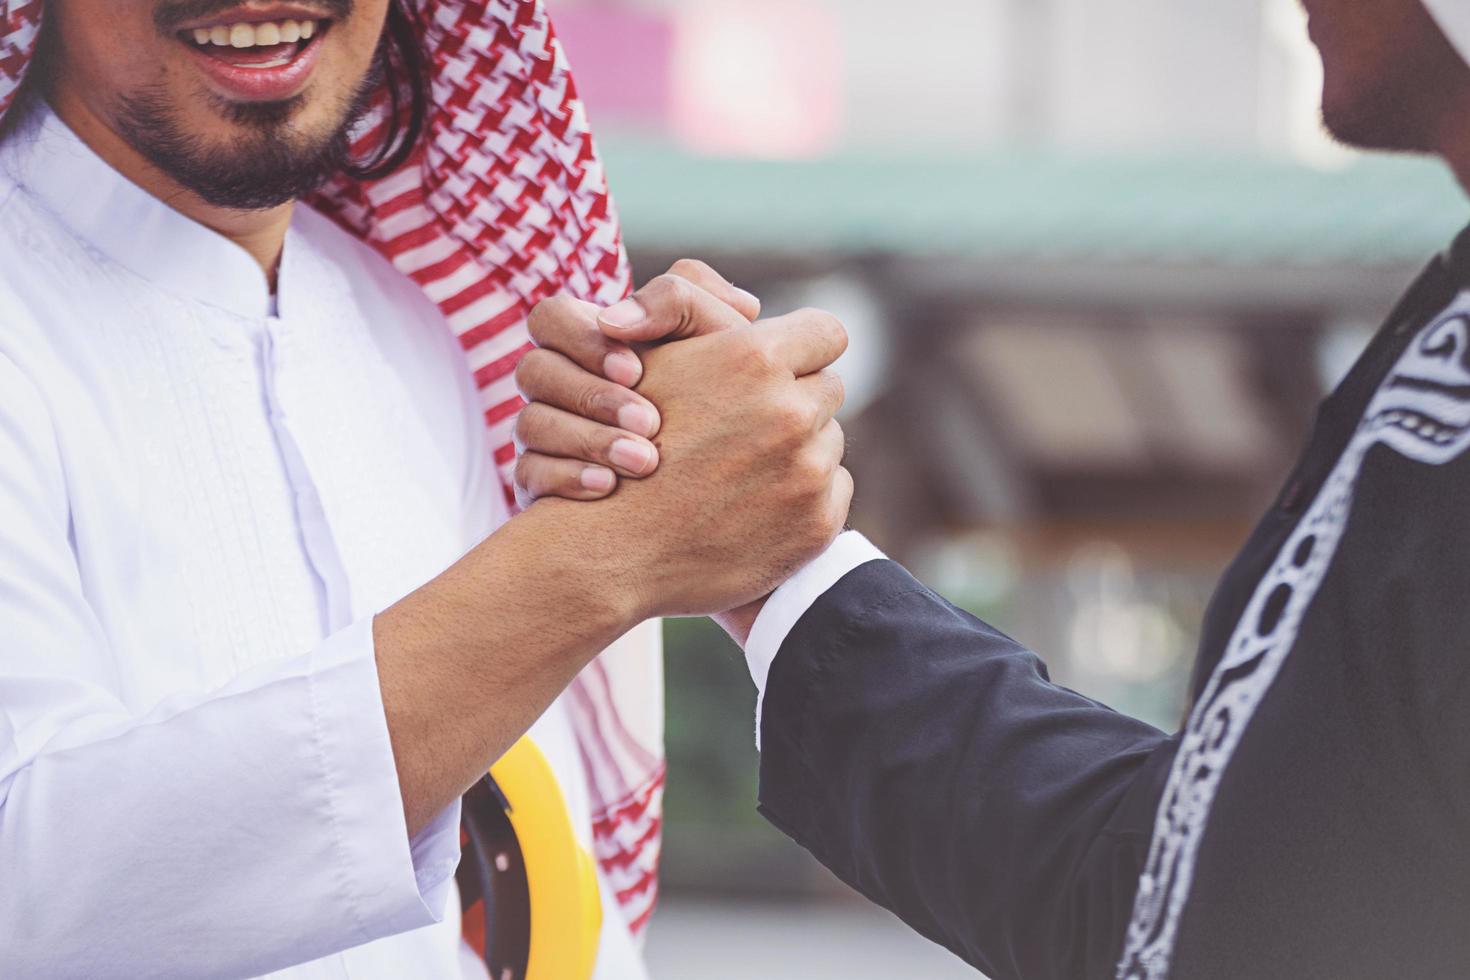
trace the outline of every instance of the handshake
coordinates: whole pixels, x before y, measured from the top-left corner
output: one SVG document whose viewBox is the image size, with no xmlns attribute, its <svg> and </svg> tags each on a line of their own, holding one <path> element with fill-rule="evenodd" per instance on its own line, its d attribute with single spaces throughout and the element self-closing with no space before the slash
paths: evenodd
<svg viewBox="0 0 1470 980">
<path fill-rule="evenodd" d="M 742 643 L 765 595 L 825 548 L 845 525 L 853 490 L 851 475 L 843 468 L 844 434 L 834 417 L 844 401 L 843 384 L 829 366 L 846 350 L 846 331 L 832 315 L 811 309 L 759 322 L 760 302 L 700 262 L 684 259 L 623 302 L 605 310 L 564 296 L 541 302 L 529 320 L 536 349 L 525 356 L 517 369 L 517 383 L 528 404 L 517 421 L 516 493 L 521 506 L 597 506 L 609 511 L 598 525 L 610 539 L 590 546 L 618 549 L 639 616 L 711 614 Z"/>
</svg>

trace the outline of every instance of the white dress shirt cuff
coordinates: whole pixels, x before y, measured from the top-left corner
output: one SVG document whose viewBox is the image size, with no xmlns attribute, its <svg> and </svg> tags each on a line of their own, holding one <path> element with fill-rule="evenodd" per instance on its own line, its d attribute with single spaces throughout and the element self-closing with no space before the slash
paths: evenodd
<svg viewBox="0 0 1470 980">
<path fill-rule="evenodd" d="M 851 571 L 862 565 L 887 557 L 858 531 L 848 531 L 838 536 L 826 551 L 800 570 L 770 596 L 753 625 L 745 646 L 747 665 L 759 692 L 756 713 L 756 741 L 759 748 L 760 713 L 770 668 L 787 636 L 813 604 Z"/>
</svg>

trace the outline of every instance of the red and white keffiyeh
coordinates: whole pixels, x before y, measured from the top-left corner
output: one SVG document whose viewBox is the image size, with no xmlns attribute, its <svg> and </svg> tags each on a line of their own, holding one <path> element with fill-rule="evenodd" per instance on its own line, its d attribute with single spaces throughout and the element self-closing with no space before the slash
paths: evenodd
<svg viewBox="0 0 1470 980">
<path fill-rule="evenodd" d="M 521 403 L 512 376 L 516 361 L 531 347 L 526 319 L 533 304 L 560 291 L 605 306 L 626 296 L 630 288 L 628 264 L 602 167 L 566 61 L 541 0 L 416 0 L 425 31 L 424 44 L 432 69 L 432 101 L 426 141 L 412 160 L 392 177 L 366 184 L 338 178 L 310 202 L 383 253 L 439 306 L 462 343 L 480 390 L 497 468 L 508 497 L 514 458 L 511 431 Z M 662 663 L 656 623 L 628 635 L 583 671 L 570 690 L 571 713 L 588 779 L 594 822 L 594 850 L 635 936 L 643 933 L 656 898 L 664 766 L 662 744 Z M 8 108 L 35 46 L 44 0 L 0 0 L 0 115 Z M 370 143 L 383 120 L 384 99 L 359 136 L 359 145 Z"/>
</svg>

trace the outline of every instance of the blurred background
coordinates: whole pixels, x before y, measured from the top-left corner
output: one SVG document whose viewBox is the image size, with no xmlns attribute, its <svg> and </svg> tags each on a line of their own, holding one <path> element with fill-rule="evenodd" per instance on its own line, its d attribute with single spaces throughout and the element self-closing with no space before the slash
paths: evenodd
<svg viewBox="0 0 1470 980">
<path fill-rule="evenodd" d="M 811 304 L 836 311 L 850 328 L 847 427 L 858 490 L 853 523 L 932 585 L 1040 652 L 1059 681 L 1167 728 L 1176 726 L 1201 616 L 1215 580 L 1283 479 L 1316 408 L 1415 273 L 1470 217 L 1453 179 L 1432 161 L 1360 157 L 1332 145 L 1317 122 L 1320 67 L 1295 0 L 558 0 L 553 9 L 603 148 L 639 280 L 684 256 L 703 257 L 778 313 Z M 853 897 L 755 814 L 754 691 L 737 650 L 704 621 L 668 624 L 670 767 L 663 899 L 648 949 L 655 978 L 973 977 L 959 961 Z"/>
</svg>

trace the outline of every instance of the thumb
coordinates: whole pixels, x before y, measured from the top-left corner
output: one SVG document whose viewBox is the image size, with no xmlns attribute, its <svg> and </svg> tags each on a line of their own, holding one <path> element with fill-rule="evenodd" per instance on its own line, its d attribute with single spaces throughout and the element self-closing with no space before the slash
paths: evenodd
<svg viewBox="0 0 1470 980">
<path fill-rule="evenodd" d="M 598 318 L 598 326 L 606 337 L 626 343 L 670 341 L 750 326 L 751 319 L 744 311 L 708 289 L 680 275 L 668 273 L 651 281 L 631 297 L 603 311 Z M 754 315 L 758 313 L 758 301 L 741 291 L 741 296 L 731 296 Z M 724 284 L 724 290 L 735 290 L 730 285 Z"/>
</svg>

